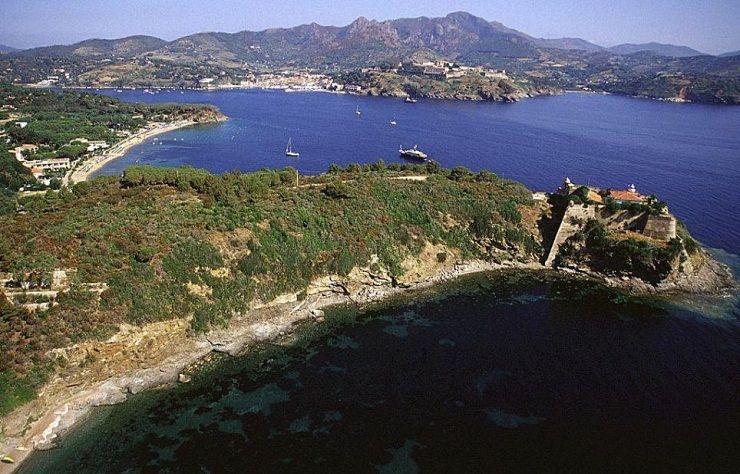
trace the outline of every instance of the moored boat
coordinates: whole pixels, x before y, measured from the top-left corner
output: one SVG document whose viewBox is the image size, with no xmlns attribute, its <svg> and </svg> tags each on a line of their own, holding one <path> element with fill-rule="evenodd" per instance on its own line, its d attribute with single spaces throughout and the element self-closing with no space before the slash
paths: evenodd
<svg viewBox="0 0 740 474">
<path fill-rule="evenodd" d="M 399 153 L 401 157 L 414 160 L 426 161 L 428 155 L 420 150 L 418 149 L 418 145 L 416 145 L 410 149 L 404 149 L 401 145 L 399 148 Z"/>
</svg>

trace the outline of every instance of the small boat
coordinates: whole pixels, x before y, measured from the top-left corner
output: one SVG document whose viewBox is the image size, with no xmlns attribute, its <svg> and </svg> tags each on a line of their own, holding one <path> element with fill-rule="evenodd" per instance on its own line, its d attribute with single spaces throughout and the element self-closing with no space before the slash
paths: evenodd
<svg viewBox="0 0 740 474">
<path fill-rule="evenodd" d="M 392 126 L 396 126 L 397 124 L 396 120 L 395 119 L 395 118 L 388 123 Z"/>
<path fill-rule="evenodd" d="M 401 157 L 409 159 L 425 161 L 428 157 L 428 155 L 418 149 L 418 145 L 416 145 L 411 149 L 403 149 L 402 145 L 399 148 L 399 153 Z"/>
<path fill-rule="evenodd" d="M 404 100 L 405 103 L 410 103 L 412 104 L 417 103 L 417 99 L 410 97 L 412 96 L 407 96 Z"/>
<path fill-rule="evenodd" d="M 15 462 L 15 460 L 8 455 L 3 455 L 5 456 L 0 457 L 0 462 L 8 464 L 14 464 Z"/>
<path fill-rule="evenodd" d="M 289 138 L 286 148 L 285 152 L 285 156 L 290 157 L 298 157 L 301 155 L 297 152 L 293 151 L 292 146 L 292 138 Z"/>
<path fill-rule="evenodd" d="M 360 116 L 361 115 L 361 111 L 359 110 L 359 106 L 357 106 L 356 110 L 355 114 L 356 112 L 356 115 Z"/>
</svg>

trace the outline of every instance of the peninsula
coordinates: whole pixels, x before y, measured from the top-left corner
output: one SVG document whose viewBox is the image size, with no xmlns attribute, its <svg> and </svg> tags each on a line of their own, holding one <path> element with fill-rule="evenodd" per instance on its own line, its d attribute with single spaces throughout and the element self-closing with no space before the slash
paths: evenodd
<svg viewBox="0 0 740 474">
<path fill-rule="evenodd" d="M 462 167 L 446 170 L 435 164 L 407 165 L 378 163 L 368 165 L 332 166 L 326 174 L 300 177 L 294 169 L 217 175 L 191 168 L 131 167 L 120 177 L 104 177 L 62 188 L 58 193 L 18 198 L 16 211 L 0 217 L 0 345 L 5 356 L 0 363 L 0 451 L 18 461 L 31 450 L 52 447 L 59 436 L 94 406 L 121 402 L 129 394 L 175 381 L 187 382 L 186 368 L 214 351 L 236 354 L 255 342 L 290 332 L 296 321 L 323 319 L 322 307 L 343 302 L 365 304 L 472 272 L 495 270 L 537 271 L 544 277 L 561 271 L 604 282 L 617 294 L 690 292 L 713 293 L 737 289 L 728 269 L 712 260 L 657 197 L 641 195 L 636 189 L 612 190 L 578 186 L 567 181 L 554 193 L 533 193 L 521 185 L 486 171 L 474 173 Z"/>
<path fill-rule="evenodd" d="M 63 185 L 84 180 L 107 162 L 121 156 L 133 146 L 152 136 L 188 126 L 222 121 L 226 119 L 215 107 L 184 104 L 131 104 L 103 96 L 70 91 L 61 93 L 0 84 L 0 187 L 0 201 L 8 205 L 14 191 L 42 191 L 50 188 L 57 190 Z"/>
</svg>

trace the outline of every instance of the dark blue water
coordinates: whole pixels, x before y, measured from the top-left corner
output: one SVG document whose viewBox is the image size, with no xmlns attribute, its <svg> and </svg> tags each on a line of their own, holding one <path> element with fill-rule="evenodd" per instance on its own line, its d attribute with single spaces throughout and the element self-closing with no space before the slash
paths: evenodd
<svg viewBox="0 0 740 474">
<path fill-rule="evenodd" d="M 617 96 L 576 94 L 527 100 L 514 104 L 500 104 L 442 101 L 422 101 L 412 106 L 396 99 L 360 97 L 319 93 L 295 93 L 252 91 L 202 92 L 163 92 L 153 95 L 137 91 L 104 92 L 128 101 L 209 103 L 217 106 L 232 119 L 222 125 L 174 132 L 147 142 L 102 171 L 114 175 L 135 162 L 169 166 L 188 164 L 218 173 L 237 169 L 247 171 L 291 165 L 306 173 L 325 172 L 330 163 L 372 162 L 381 158 L 388 162 L 398 162 L 397 147 L 418 145 L 447 168 L 460 164 L 475 170 L 487 169 L 507 178 L 515 179 L 536 190 L 554 190 L 567 174 L 574 182 L 622 189 L 633 182 L 644 195 L 654 193 L 666 201 L 700 241 L 709 246 L 740 255 L 740 107 L 666 103 Z M 283 152 L 290 136 L 301 158 L 286 158 Z M 398 126 L 388 125 L 394 117 Z M 358 105 L 363 115 L 354 114 Z"/>
<path fill-rule="evenodd" d="M 56 450 L 35 454 L 23 468 L 28 472 L 501 472 L 736 472 L 739 465 L 740 412 L 738 408 L 740 349 L 737 319 L 711 320 L 681 308 L 634 303 L 615 303 L 609 293 L 581 283 L 559 281 L 503 283 L 501 274 L 463 279 L 439 299 L 372 311 L 352 323 L 350 318 L 329 314 L 324 327 L 306 326 L 296 344 L 285 346 L 265 345 L 243 358 L 227 360 L 196 376 L 193 384 L 135 396 L 127 404 L 100 410 Z M 326 329 L 324 334 L 309 335 L 318 329 Z"/>
</svg>

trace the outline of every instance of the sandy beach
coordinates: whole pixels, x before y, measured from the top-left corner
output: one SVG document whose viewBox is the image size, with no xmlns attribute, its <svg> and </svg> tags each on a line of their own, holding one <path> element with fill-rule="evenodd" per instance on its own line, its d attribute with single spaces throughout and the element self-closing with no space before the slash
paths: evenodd
<svg viewBox="0 0 740 474">
<path fill-rule="evenodd" d="M 187 120 L 182 121 L 151 124 L 112 146 L 101 155 L 94 156 L 87 159 L 70 170 L 64 178 L 63 183 L 65 184 L 82 182 L 88 179 L 96 172 L 108 163 L 123 156 L 133 147 L 142 143 L 146 140 L 157 135 L 198 124 L 198 122 Z"/>
</svg>

